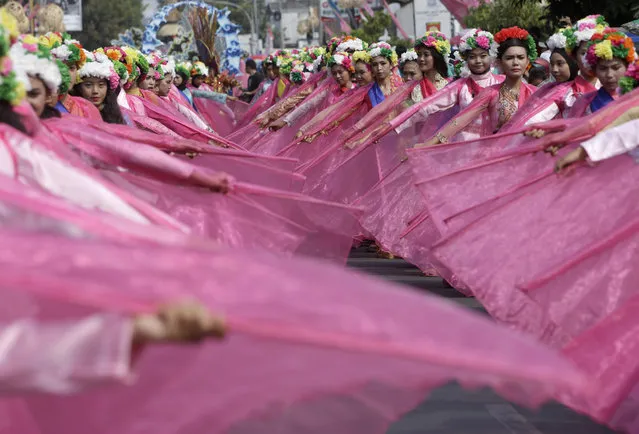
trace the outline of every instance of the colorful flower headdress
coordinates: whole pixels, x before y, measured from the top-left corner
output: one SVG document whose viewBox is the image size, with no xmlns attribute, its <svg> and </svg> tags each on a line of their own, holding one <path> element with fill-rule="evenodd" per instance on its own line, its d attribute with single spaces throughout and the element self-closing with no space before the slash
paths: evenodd
<svg viewBox="0 0 639 434">
<path fill-rule="evenodd" d="M 191 72 L 193 65 L 189 62 L 181 62 L 176 65 L 175 69 L 176 73 L 182 75 L 186 77 L 190 77 Z"/>
<path fill-rule="evenodd" d="M 121 86 L 125 86 L 137 79 L 137 74 L 133 76 L 133 63 L 128 57 L 126 52 L 123 48 L 115 46 L 110 46 L 108 47 L 100 48 L 96 50 L 96 54 L 101 54 L 106 56 L 113 64 L 113 66 L 119 77 Z"/>
<path fill-rule="evenodd" d="M 4 9 L 0 7 L 0 100 L 6 101 L 15 106 L 21 103 L 25 96 L 25 83 L 29 80 L 25 77 L 21 79 L 18 74 L 14 69 L 11 59 L 8 55 L 10 50 L 11 45 L 15 42 L 18 36 L 18 31 L 16 19 Z"/>
<path fill-rule="evenodd" d="M 585 59 L 589 67 L 593 70 L 598 60 L 611 60 L 616 57 L 623 60 L 628 64 L 633 63 L 636 59 L 636 53 L 633 41 L 623 33 L 610 29 L 606 29 L 601 33 L 595 33 L 588 43 Z"/>
<path fill-rule="evenodd" d="M 573 28 L 576 40 L 576 45 L 590 40 L 594 34 L 603 32 L 603 31 L 610 26 L 602 15 L 590 15 L 577 21 Z"/>
<path fill-rule="evenodd" d="M 18 76 L 24 79 L 29 76 L 41 78 L 48 90 L 52 92 L 57 92 L 62 82 L 62 77 L 58 65 L 52 57 L 50 52 L 45 46 L 40 44 L 37 38 L 31 35 L 22 35 L 12 46 L 9 54 L 13 63 L 13 68 L 18 74 Z M 24 84 L 27 89 L 30 89 L 30 84 L 27 80 Z"/>
<path fill-rule="evenodd" d="M 328 60 L 327 65 L 329 68 L 335 65 L 340 65 L 351 72 L 354 72 L 354 64 L 350 55 L 346 52 L 337 52 L 329 57 Z"/>
<path fill-rule="evenodd" d="M 280 74 L 282 74 L 286 76 L 291 74 L 290 73 L 292 72 L 294 59 L 290 57 L 278 57 L 278 66 L 280 70 Z"/>
<path fill-rule="evenodd" d="M 406 63 L 410 61 L 414 61 L 416 62 L 418 61 L 418 57 L 417 52 L 413 49 L 409 49 L 404 53 L 400 56 L 400 60 L 399 61 L 400 67 L 404 68 L 403 67 Z"/>
<path fill-rule="evenodd" d="M 103 53 L 92 53 L 87 56 L 87 61 L 83 67 L 78 72 L 78 76 L 80 80 L 91 77 L 94 78 L 105 79 L 109 85 L 110 89 L 116 89 L 120 84 L 121 77 L 116 70 L 113 62 Z"/>
<path fill-rule="evenodd" d="M 377 42 L 369 46 L 368 53 L 371 59 L 375 57 L 383 56 L 388 59 L 393 66 L 396 66 L 398 62 L 398 57 L 395 51 L 388 43 L 382 42 Z"/>
<path fill-rule="evenodd" d="M 69 65 L 75 64 L 79 68 L 83 66 L 86 60 L 86 57 L 82 46 L 79 41 L 75 40 L 67 33 L 50 32 L 39 37 L 40 43 L 50 49 L 54 58 L 63 62 Z"/>
<path fill-rule="evenodd" d="M 176 65 L 174 59 L 170 58 L 169 59 L 161 63 L 161 68 L 164 76 L 168 75 L 172 78 L 174 78 L 176 73 Z"/>
<path fill-rule="evenodd" d="M 459 50 L 462 55 L 477 48 L 488 51 L 490 57 L 497 58 L 498 45 L 492 33 L 478 29 L 468 29 L 461 37 L 459 45 Z"/>
<path fill-rule="evenodd" d="M 509 39 L 518 39 L 524 42 L 531 63 L 537 59 L 538 55 L 535 42 L 532 36 L 525 30 L 515 26 L 509 28 L 503 29 L 496 34 L 495 33 L 494 40 L 499 44 L 505 43 L 504 42 Z"/>
<path fill-rule="evenodd" d="M 546 43 L 549 50 L 552 51 L 556 49 L 564 49 L 567 53 L 571 54 L 574 50 L 578 43 L 577 38 L 573 29 L 571 28 L 566 28 L 560 30 L 549 38 Z"/>
<path fill-rule="evenodd" d="M 292 69 L 289 75 L 289 78 L 293 83 L 300 84 L 306 81 L 306 80 L 311 74 L 305 71 L 305 63 L 298 60 L 292 61 Z"/>
<path fill-rule="evenodd" d="M 636 61 L 629 65 L 625 74 L 619 81 L 619 87 L 622 94 L 628 93 L 635 89 L 639 86 L 639 61 Z"/>
<path fill-rule="evenodd" d="M 471 75 L 471 72 L 468 67 L 459 50 L 453 52 L 451 57 L 450 64 L 452 65 L 453 69 L 454 76 L 459 78 L 462 77 L 467 77 Z"/>
<path fill-rule="evenodd" d="M 444 34 L 440 32 L 435 31 L 431 31 L 426 33 L 423 37 L 415 41 L 414 47 L 417 48 L 421 46 L 429 47 L 434 49 L 443 57 L 446 62 L 448 62 L 451 51 L 451 46 L 448 40 Z"/>
<path fill-rule="evenodd" d="M 198 76 L 198 75 L 207 77 L 208 75 L 208 69 L 204 63 L 199 61 L 197 61 L 193 63 L 191 71 L 191 76 Z"/>
<path fill-rule="evenodd" d="M 343 38 L 341 37 L 335 36 L 337 37 L 332 37 L 328 42 L 326 46 L 326 51 L 328 54 L 332 54 L 337 49 L 338 45 L 342 42 Z"/>
<path fill-rule="evenodd" d="M 124 60 L 126 62 L 127 68 L 130 74 L 129 83 L 132 83 L 138 80 L 142 77 L 147 75 L 150 67 L 148 61 L 144 55 L 140 51 L 135 48 L 126 46 L 128 47 L 122 47 L 122 50 L 126 53 Z"/>
<path fill-rule="evenodd" d="M 365 42 L 358 38 L 351 36 L 346 36 L 337 46 L 333 52 L 352 52 L 364 50 L 369 46 Z"/>
<path fill-rule="evenodd" d="M 368 51 L 357 51 L 351 56 L 354 63 L 361 62 L 368 63 L 366 64 L 370 63 L 371 57 Z"/>
<path fill-rule="evenodd" d="M 313 72 L 318 72 L 321 68 L 324 62 L 326 55 L 326 49 L 323 47 L 315 47 L 317 48 L 310 49 L 307 53 L 311 60 L 312 68 Z"/>
</svg>

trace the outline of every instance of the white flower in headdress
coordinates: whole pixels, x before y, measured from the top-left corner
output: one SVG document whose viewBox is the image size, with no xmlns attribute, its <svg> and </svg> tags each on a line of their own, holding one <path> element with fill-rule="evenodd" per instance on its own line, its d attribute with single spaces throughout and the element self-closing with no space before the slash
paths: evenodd
<svg viewBox="0 0 639 434">
<path fill-rule="evenodd" d="M 359 51 L 364 50 L 364 44 L 362 40 L 358 38 L 352 39 L 340 43 L 334 51 L 336 52 Z"/>
<path fill-rule="evenodd" d="M 323 59 L 323 55 L 319 55 L 313 62 L 312 64 L 312 68 L 314 72 L 319 72 Z"/>
<path fill-rule="evenodd" d="M 51 54 L 57 59 L 61 61 L 66 62 L 72 54 L 73 54 L 69 48 L 67 44 L 63 44 L 58 47 L 51 50 Z"/>
<path fill-rule="evenodd" d="M 418 60 L 418 56 L 415 50 L 414 49 L 410 49 L 401 55 L 400 60 L 400 64 L 404 64 L 407 62 L 412 61 L 416 61 Z"/>
<path fill-rule="evenodd" d="M 39 53 L 27 51 L 21 43 L 17 42 L 10 48 L 9 55 L 12 65 L 17 77 L 23 84 L 28 91 L 32 88 L 28 76 L 40 78 L 44 83 L 48 90 L 56 93 L 62 81 L 62 77 L 58 65 L 51 58 L 39 56 Z"/>
<path fill-rule="evenodd" d="M 169 60 L 161 65 L 162 72 L 166 75 L 168 75 L 173 78 L 176 74 L 175 69 L 175 61 L 171 58 L 169 58 Z"/>
<path fill-rule="evenodd" d="M 547 48 L 551 51 L 557 49 L 565 49 L 567 45 L 567 39 L 566 37 L 563 33 L 559 32 L 561 33 L 556 33 L 551 36 L 547 41 Z"/>
</svg>

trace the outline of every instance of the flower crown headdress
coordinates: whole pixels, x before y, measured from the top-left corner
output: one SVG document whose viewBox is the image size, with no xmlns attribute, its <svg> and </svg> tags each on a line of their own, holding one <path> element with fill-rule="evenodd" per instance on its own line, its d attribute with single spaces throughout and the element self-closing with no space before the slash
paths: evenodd
<svg viewBox="0 0 639 434">
<path fill-rule="evenodd" d="M 382 42 L 376 42 L 378 43 L 371 44 L 368 49 L 368 53 L 371 60 L 375 57 L 381 56 L 387 58 L 393 66 L 396 66 L 398 62 L 398 57 L 395 51 L 388 43 Z"/>
<path fill-rule="evenodd" d="M 444 34 L 440 32 L 435 31 L 431 31 L 426 33 L 423 37 L 416 40 L 414 46 L 415 50 L 416 49 L 421 46 L 429 47 L 434 49 L 443 57 L 446 62 L 448 62 L 451 51 L 451 47 L 450 43 Z"/>
<path fill-rule="evenodd" d="M 337 49 L 338 45 L 342 42 L 343 38 L 341 37 L 335 36 L 337 37 L 332 37 L 328 42 L 326 46 L 326 51 L 328 54 L 332 54 Z"/>
<path fill-rule="evenodd" d="M 328 58 L 327 66 L 330 68 L 335 65 L 340 65 L 349 71 L 354 73 L 354 64 L 350 55 L 346 52 L 337 52 Z"/>
<path fill-rule="evenodd" d="M 603 31 L 610 26 L 602 15 L 590 15 L 577 21 L 573 27 L 574 35 L 575 33 L 576 42 L 575 46 L 590 40 L 594 34 L 603 32 Z"/>
<path fill-rule="evenodd" d="M 495 40 L 500 45 L 509 39 L 518 39 L 524 42 L 531 63 L 537 59 L 538 55 L 535 42 L 532 36 L 525 30 L 515 26 L 509 28 L 503 29 L 493 36 Z"/>
<path fill-rule="evenodd" d="M 573 29 L 571 28 L 565 28 L 560 30 L 554 34 L 548 39 L 546 44 L 549 50 L 552 51 L 556 49 L 564 49 L 569 55 L 573 52 L 576 47 L 578 43 L 577 38 Z"/>
<path fill-rule="evenodd" d="M 200 75 L 203 76 L 207 77 L 208 75 L 208 69 L 204 63 L 199 61 L 197 61 L 193 63 L 191 71 L 191 75 L 192 77 Z"/>
<path fill-rule="evenodd" d="M 9 55 L 10 47 L 16 40 L 18 36 L 18 29 L 16 19 L 4 9 L 0 7 L 0 100 L 5 101 L 14 106 L 19 105 L 25 97 L 26 92 L 25 83 L 29 80 L 25 77 L 19 77 L 19 73 L 14 70 L 12 61 Z"/>
<path fill-rule="evenodd" d="M 622 94 L 628 93 L 639 87 L 639 60 L 634 62 L 629 65 L 625 74 L 619 81 L 619 87 Z"/>
<path fill-rule="evenodd" d="M 318 72 L 321 68 L 325 58 L 326 54 L 326 49 L 323 47 L 314 47 L 316 48 L 308 49 L 307 56 L 311 59 L 312 69 L 313 72 Z"/>
<path fill-rule="evenodd" d="M 89 77 L 103 79 L 107 81 L 110 89 L 116 89 L 120 84 L 121 77 L 116 70 L 113 62 L 103 53 L 90 53 L 92 54 L 87 56 L 87 61 L 83 67 L 78 72 L 78 77 L 82 80 Z"/>
<path fill-rule="evenodd" d="M 164 76 L 168 75 L 172 77 L 172 78 L 175 77 L 176 71 L 176 65 L 174 59 L 170 58 L 162 62 L 160 66 L 162 70 Z"/>
<path fill-rule="evenodd" d="M 489 32 L 479 29 L 468 29 L 461 37 L 459 45 L 459 51 L 462 56 L 471 51 L 478 48 L 488 51 L 490 57 L 495 58 L 497 57 L 498 47 L 498 43 L 496 42 L 493 34 Z"/>
<path fill-rule="evenodd" d="M 292 72 L 294 59 L 290 57 L 278 57 L 278 66 L 280 69 L 280 73 L 284 75 L 288 75 Z"/>
<path fill-rule="evenodd" d="M 371 57 L 368 51 L 361 50 L 363 51 L 357 51 L 351 56 L 354 63 L 361 62 L 368 63 L 366 64 L 370 63 Z"/>
<path fill-rule="evenodd" d="M 292 69 L 289 75 L 289 79 L 294 83 L 299 84 L 303 83 L 311 74 L 305 71 L 305 62 L 298 60 L 294 60 L 292 63 Z"/>
<path fill-rule="evenodd" d="M 179 74 L 188 78 L 191 75 L 192 65 L 190 62 L 178 62 L 175 68 L 176 74 Z"/>
<path fill-rule="evenodd" d="M 364 50 L 369 46 L 365 42 L 358 38 L 351 36 L 346 36 L 337 46 L 334 50 L 334 52 L 352 52 Z"/>
<path fill-rule="evenodd" d="M 80 42 L 74 39 L 68 33 L 50 32 L 39 37 L 40 43 L 49 48 L 54 58 L 63 62 L 68 65 L 74 64 L 80 69 L 86 61 L 86 56 L 83 47 Z"/>
<path fill-rule="evenodd" d="M 44 45 L 40 44 L 37 38 L 31 35 L 22 35 L 13 45 L 10 50 L 9 54 L 13 63 L 13 69 L 17 72 L 19 77 L 28 80 L 28 76 L 37 77 L 41 79 L 49 91 L 54 93 L 58 91 L 62 83 L 62 75 L 58 65 L 51 55 L 50 51 Z M 24 83 L 26 89 L 30 89 L 30 81 Z M 66 85 L 68 91 L 68 82 Z"/>
<path fill-rule="evenodd" d="M 594 34 L 588 43 L 585 58 L 587 65 L 593 70 L 598 60 L 611 60 L 616 57 L 623 60 L 628 64 L 633 63 L 636 59 L 636 53 L 633 41 L 625 34 L 611 29 L 607 29 L 602 32 Z"/>
<path fill-rule="evenodd" d="M 418 57 L 417 52 L 413 49 L 409 49 L 400 56 L 400 60 L 399 61 L 400 67 L 404 68 L 403 67 L 406 63 L 412 61 L 416 62 L 418 61 Z"/>
<path fill-rule="evenodd" d="M 149 65 L 148 61 L 144 55 L 138 50 L 135 48 L 126 46 L 121 48 L 126 54 L 124 59 L 126 63 L 130 75 L 129 79 L 129 83 L 132 83 L 138 80 L 142 77 L 147 75 L 149 71 Z"/>
</svg>

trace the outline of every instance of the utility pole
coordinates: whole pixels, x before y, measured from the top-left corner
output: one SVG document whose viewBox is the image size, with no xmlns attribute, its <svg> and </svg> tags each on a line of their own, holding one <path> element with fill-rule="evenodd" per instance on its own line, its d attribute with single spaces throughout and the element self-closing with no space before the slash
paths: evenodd
<svg viewBox="0 0 639 434">
<path fill-rule="evenodd" d="M 258 11 L 257 0 L 253 0 L 253 29 L 254 41 L 253 54 L 257 54 L 257 52 L 259 48 L 259 38 L 260 30 L 258 18 Z"/>
</svg>

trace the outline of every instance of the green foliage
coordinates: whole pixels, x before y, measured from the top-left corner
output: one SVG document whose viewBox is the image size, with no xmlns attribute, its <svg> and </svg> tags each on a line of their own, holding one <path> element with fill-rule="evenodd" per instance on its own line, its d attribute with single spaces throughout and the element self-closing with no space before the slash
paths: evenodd
<svg viewBox="0 0 639 434">
<path fill-rule="evenodd" d="M 539 27 L 543 27 L 545 23 L 545 11 L 541 3 L 535 0 L 496 0 L 491 3 L 485 3 L 483 0 L 477 8 L 471 8 L 468 15 L 465 20 L 466 26 L 470 28 L 479 28 L 494 33 L 503 28 L 518 26 L 522 28 Z"/>
<path fill-rule="evenodd" d="M 592 0 L 546 0 L 545 16 L 547 20 L 553 27 L 557 27 L 560 18 L 565 17 L 570 17 L 574 23 L 577 20 L 592 14 L 599 14 L 603 15 L 611 26 L 616 27 L 630 21 L 635 17 L 639 17 L 639 5 L 636 0 L 616 0 L 612 1 Z M 519 5 L 529 0 L 515 0 L 515 4 Z"/>
<path fill-rule="evenodd" d="M 391 29 L 392 24 L 392 20 L 390 16 L 384 12 L 378 11 L 371 17 L 366 14 L 366 20 L 356 29 L 351 32 L 351 35 L 357 37 L 370 44 L 373 43 L 378 42 L 380 37 L 383 35 L 386 29 Z"/>
<path fill-rule="evenodd" d="M 74 32 L 73 36 L 77 38 L 83 45 L 87 49 L 92 50 L 109 44 L 112 38 L 116 37 L 120 33 L 131 27 L 141 27 L 143 12 L 142 0 L 83 0 L 83 32 Z"/>
<path fill-rule="evenodd" d="M 394 37 L 390 39 L 389 43 L 390 45 L 395 47 L 397 51 L 405 52 L 406 51 L 414 47 L 414 42 L 410 40 Z"/>
</svg>

